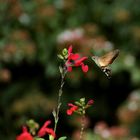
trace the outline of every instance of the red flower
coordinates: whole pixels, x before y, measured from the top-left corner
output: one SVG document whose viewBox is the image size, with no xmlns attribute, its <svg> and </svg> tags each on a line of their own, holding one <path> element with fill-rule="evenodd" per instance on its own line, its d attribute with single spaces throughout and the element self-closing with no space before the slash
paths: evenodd
<svg viewBox="0 0 140 140">
<path fill-rule="evenodd" d="M 20 135 L 16 137 L 16 140 L 34 140 L 30 133 L 28 131 L 26 127 L 24 126 L 22 129 L 23 131 Z"/>
<path fill-rule="evenodd" d="M 90 105 L 92 105 L 94 102 L 94 100 L 90 99 L 87 104 Z"/>
<path fill-rule="evenodd" d="M 72 113 L 78 109 L 78 106 L 75 105 L 71 103 L 69 103 L 68 106 L 70 106 L 70 109 L 67 110 L 67 115 L 72 115 Z"/>
<path fill-rule="evenodd" d="M 55 135 L 56 136 L 54 131 L 52 130 L 54 129 L 48 128 L 48 125 L 52 122 L 49 120 L 47 121 L 46 121 L 39 131 L 38 134 L 39 137 L 43 137 L 44 135 L 49 134 L 53 136 L 55 139 Z"/>
<path fill-rule="evenodd" d="M 68 60 L 66 62 L 66 66 L 68 71 L 71 72 L 72 71 L 72 67 L 74 66 L 79 67 L 77 66 L 81 66 L 81 67 L 83 71 L 83 72 L 87 72 L 88 70 L 88 65 L 84 65 L 83 61 L 87 59 L 87 57 L 80 57 L 80 55 L 78 53 L 74 54 L 72 52 L 72 44 L 68 49 Z"/>
</svg>

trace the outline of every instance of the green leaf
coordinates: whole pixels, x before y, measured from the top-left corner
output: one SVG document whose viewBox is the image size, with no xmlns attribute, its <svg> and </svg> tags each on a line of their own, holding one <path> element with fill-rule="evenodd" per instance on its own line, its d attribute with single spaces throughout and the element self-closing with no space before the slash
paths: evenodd
<svg viewBox="0 0 140 140">
<path fill-rule="evenodd" d="M 57 140 L 66 140 L 68 138 L 65 136 L 61 137 Z"/>
<path fill-rule="evenodd" d="M 62 52 L 62 53 L 64 56 L 68 54 L 68 51 L 65 47 Z"/>
<path fill-rule="evenodd" d="M 63 72 L 63 68 L 60 66 L 59 65 L 59 70 L 62 75 Z"/>
<path fill-rule="evenodd" d="M 58 58 L 63 60 L 65 58 L 60 54 L 56 55 L 58 56 Z"/>
<path fill-rule="evenodd" d="M 83 106 L 82 105 L 80 102 L 76 101 L 75 104 L 79 106 Z"/>
<path fill-rule="evenodd" d="M 56 116 L 56 110 L 54 108 L 52 113 L 55 119 Z"/>
<path fill-rule="evenodd" d="M 81 98 L 80 101 L 80 103 L 85 104 L 85 98 Z"/>
<path fill-rule="evenodd" d="M 49 135 L 49 140 L 54 140 L 54 137 L 51 135 Z"/>
<path fill-rule="evenodd" d="M 33 140 L 46 140 L 43 138 L 36 138 Z"/>
<path fill-rule="evenodd" d="M 63 57 L 66 59 L 68 59 L 68 54 Z"/>
</svg>

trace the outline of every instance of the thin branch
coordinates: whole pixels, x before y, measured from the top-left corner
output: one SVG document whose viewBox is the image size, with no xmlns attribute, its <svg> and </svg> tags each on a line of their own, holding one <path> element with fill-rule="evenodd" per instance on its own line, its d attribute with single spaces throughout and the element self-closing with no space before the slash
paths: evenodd
<svg viewBox="0 0 140 140">
<path fill-rule="evenodd" d="M 65 81 L 64 83 L 65 76 L 67 72 L 66 68 L 65 67 L 64 65 L 63 70 L 61 74 L 61 82 L 59 91 L 58 95 L 57 106 L 56 111 L 54 117 L 55 121 L 54 132 L 56 132 L 57 125 L 59 118 L 59 116 L 60 108 L 62 104 L 61 99 L 63 92 L 63 88 Z"/>
<path fill-rule="evenodd" d="M 80 136 L 79 140 L 83 140 L 83 136 L 85 127 L 85 115 L 83 113 L 81 120 L 81 125 Z"/>
</svg>

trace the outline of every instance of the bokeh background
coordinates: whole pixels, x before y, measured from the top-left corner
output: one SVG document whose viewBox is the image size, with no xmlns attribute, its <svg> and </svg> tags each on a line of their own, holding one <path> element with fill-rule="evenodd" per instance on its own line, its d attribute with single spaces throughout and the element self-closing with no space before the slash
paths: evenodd
<svg viewBox="0 0 140 140">
<path fill-rule="evenodd" d="M 60 76 L 58 68 L 60 61 L 57 56 L 63 48 L 67 48 L 72 43 L 74 52 L 79 52 L 84 56 L 90 56 L 86 62 L 90 68 L 88 73 L 83 73 L 80 68 L 75 68 L 72 72 L 67 74 L 63 97 L 63 106 L 61 110 L 59 127 L 58 128 L 58 136 L 68 135 L 68 140 L 78 140 L 77 136 L 79 129 L 79 116 L 75 115 L 71 116 L 66 116 L 67 103 L 75 101 L 82 97 L 86 97 L 86 99 L 94 99 L 94 106 L 89 109 L 87 113 L 85 140 L 107 140 L 124 139 L 138 140 L 140 137 L 140 17 L 140 0 L 89 0 L 0 0 L 0 139 L 10 140 L 14 140 L 16 135 L 21 132 L 21 127 L 28 120 L 32 118 L 41 125 L 48 119 L 53 119 L 52 114 L 52 109 L 56 106 L 56 102 L 58 91 L 60 84 Z M 120 49 L 120 55 L 112 65 L 112 77 L 109 81 L 105 76 L 90 58 L 93 55 L 101 55 L 116 48 Z"/>
</svg>

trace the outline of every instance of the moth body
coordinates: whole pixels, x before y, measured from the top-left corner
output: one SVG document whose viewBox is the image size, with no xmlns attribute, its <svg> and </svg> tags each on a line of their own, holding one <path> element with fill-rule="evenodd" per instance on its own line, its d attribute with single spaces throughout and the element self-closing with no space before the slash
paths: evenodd
<svg viewBox="0 0 140 140">
<path fill-rule="evenodd" d="M 102 71 L 108 76 L 106 77 L 111 77 L 111 67 L 110 69 L 109 65 L 112 64 L 119 54 L 119 50 L 117 48 L 116 50 L 112 50 L 114 51 L 109 52 L 106 54 L 100 57 L 98 56 L 92 56 L 92 60 L 94 60 L 97 65 L 98 66 L 99 66 Z"/>
</svg>

